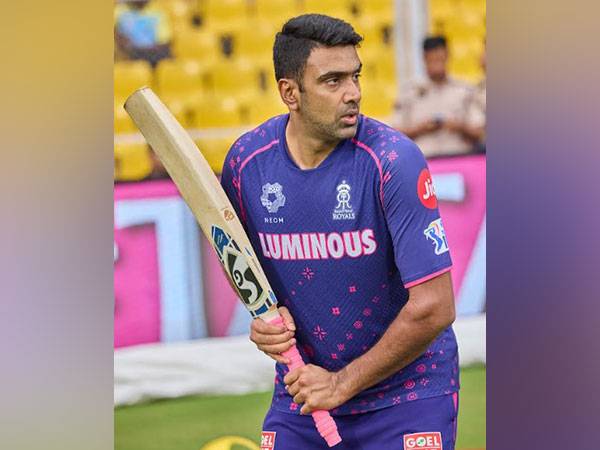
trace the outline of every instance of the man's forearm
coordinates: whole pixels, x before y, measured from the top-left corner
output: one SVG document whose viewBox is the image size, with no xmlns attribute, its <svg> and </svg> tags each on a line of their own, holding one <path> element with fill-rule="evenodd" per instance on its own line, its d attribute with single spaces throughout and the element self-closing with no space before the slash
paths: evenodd
<svg viewBox="0 0 600 450">
<path fill-rule="evenodd" d="M 337 373 L 338 385 L 348 399 L 390 376 L 411 363 L 419 356 L 424 353 L 427 348 L 440 333 L 451 324 L 454 318 L 454 311 L 444 311 L 436 310 L 430 305 L 409 301 L 401 311 L 375 346 Z"/>
<path fill-rule="evenodd" d="M 431 131 L 423 124 L 418 124 L 420 125 L 409 126 L 411 127 L 398 128 L 399 132 L 400 131 L 408 137 L 413 140 Z"/>
</svg>

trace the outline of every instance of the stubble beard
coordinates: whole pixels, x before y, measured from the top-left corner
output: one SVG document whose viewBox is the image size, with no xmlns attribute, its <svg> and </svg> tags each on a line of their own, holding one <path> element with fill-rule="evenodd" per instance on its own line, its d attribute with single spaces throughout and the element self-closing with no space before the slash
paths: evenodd
<svg viewBox="0 0 600 450">
<path fill-rule="evenodd" d="M 317 119 L 310 113 L 305 115 L 307 124 L 315 131 L 315 135 L 317 136 L 325 142 L 329 142 L 337 144 L 339 141 L 352 138 L 356 134 L 358 123 L 351 126 L 345 126 L 341 124 L 339 120 L 332 123 L 326 123 Z"/>
</svg>

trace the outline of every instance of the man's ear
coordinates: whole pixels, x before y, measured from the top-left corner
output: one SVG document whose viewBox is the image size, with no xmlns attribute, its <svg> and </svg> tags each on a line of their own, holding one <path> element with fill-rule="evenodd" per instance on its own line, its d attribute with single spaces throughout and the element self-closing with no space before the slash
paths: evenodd
<svg viewBox="0 0 600 450">
<path fill-rule="evenodd" d="M 294 111 L 298 110 L 299 102 L 299 88 L 298 84 L 294 79 L 283 78 L 278 81 L 278 87 L 280 95 L 283 101 L 288 107 L 290 111 Z"/>
</svg>

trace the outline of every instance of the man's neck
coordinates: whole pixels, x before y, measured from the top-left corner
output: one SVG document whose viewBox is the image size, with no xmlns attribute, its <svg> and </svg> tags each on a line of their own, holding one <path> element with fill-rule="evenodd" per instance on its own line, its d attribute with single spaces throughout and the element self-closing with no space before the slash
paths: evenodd
<svg viewBox="0 0 600 450">
<path fill-rule="evenodd" d="M 306 126 L 299 120 L 290 115 L 285 132 L 285 136 L 290 156 L 299 168 L 304 170 L 313 169 L 319 166 L 336 147 L 340 140 L 331 140 L 329 141 L 316 137 L 308 131 Z"/>
<path fill-rule="evenodd" d="M 446 76 L 443 77 L 435 79 L 430 78 L 430 80 L 434 85 L 441 86 L 447 83 L 448 81 L 448 77 Z"/>
</svg>

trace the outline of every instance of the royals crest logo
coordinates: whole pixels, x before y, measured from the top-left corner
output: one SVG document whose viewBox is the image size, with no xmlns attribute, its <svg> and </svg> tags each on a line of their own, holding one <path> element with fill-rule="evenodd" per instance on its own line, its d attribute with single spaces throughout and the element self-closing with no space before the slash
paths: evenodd
<svg viewBox="0 0 600 450">
<path fill-rule="evenodd" d="M 350 202 L 351 200 L 351 186 L 344 179 L 336 188 L 337 194 L 336 199 L 337 203 L 334 209 L 333 214 L 333 220 L 351 220 L 355 219 L 355 214 L 352 206 Z"/>
<path fill-rule="evenodd" d="M 262 186 L 261 204 L 266 208 L 269 213 L 277 213 L 279 209 L 285 205 L 286 198 L 282 191 L 283 191 L 282 186 L 278 183 L 267 183 Z"/>
<path fill-rule="evenodd" d="M 440 255 L 448 251 L 449 249 L 444 229 L 442 223 L 441 218 L 439 218 L 432 222 L 431 222 L 424 232 L 424 235 L 434 243 L 434 251 L 436 255 Z"/>
</svg>

